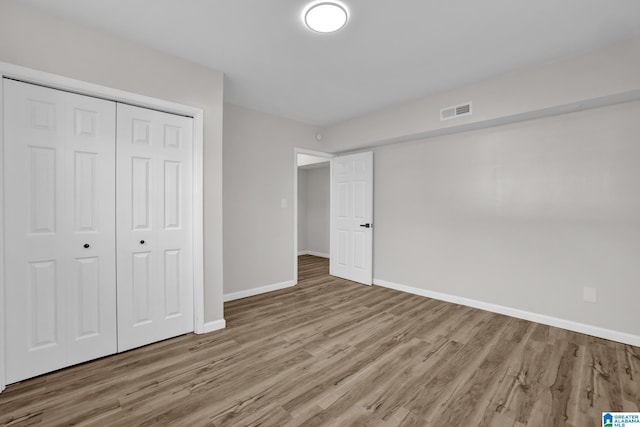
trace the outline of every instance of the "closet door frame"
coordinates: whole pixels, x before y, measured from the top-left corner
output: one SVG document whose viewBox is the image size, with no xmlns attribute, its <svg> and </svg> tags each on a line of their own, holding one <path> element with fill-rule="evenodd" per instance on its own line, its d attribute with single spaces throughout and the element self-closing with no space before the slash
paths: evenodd
<svg viewBox="0 0 640 427">
<path fill-rule="evenodd" d="M 200 334 L 223 328 L 223 323 L 214 328 L 210 324 L 205 325 L 204 314 L 203 203 L 203 138 L 204 114 L 202 109 L 129 92 L 90 83 L 7 63 L 0 62 L 0 79 L 9 78 L 52 88 L 156 110 L 186 116 L 193 117 L 193 171 L 192 176 L 193 192 L 192 227 L 194 294 L 194 332 Z M 4 295 L 5 291 L 4 272 L 4 170 L 0 175 L 0 304 L 2 311 L 0 318 L 0 393 L 5 387 L 5 336 Z M 4 141 L 3 116 L 4 97 L 2 80 L 0 80 L 0 165 L 4 165 Z"/>
</svg>

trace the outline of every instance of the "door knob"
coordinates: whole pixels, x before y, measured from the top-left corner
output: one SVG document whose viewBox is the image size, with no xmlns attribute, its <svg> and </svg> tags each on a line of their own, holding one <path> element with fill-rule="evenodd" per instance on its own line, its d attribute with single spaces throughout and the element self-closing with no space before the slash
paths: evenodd
<svg viewBox="0 0 640 427">
<path fill-rule="evenodd" d="M 145 240 L 140 240 L 140 244 L 142 245 L 145 244 Z"/>
<path fill-rule="evenodd" d="M 371 227 L 371 224 L 369 223 L 364 223 L 366 224 L 361 224 L 360 227 L 369 228 Z"/>
<path fill-rule="evenodd" d="M 87 243 L 86 243 L 82 246 L 86 249 L 90 248 L 90 245 Z"/>
</svg>

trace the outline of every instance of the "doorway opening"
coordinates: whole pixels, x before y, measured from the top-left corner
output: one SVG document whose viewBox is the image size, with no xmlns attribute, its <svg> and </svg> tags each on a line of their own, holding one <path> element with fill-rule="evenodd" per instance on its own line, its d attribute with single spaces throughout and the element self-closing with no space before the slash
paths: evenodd
<svg viewBox="0 0 640 427">
<path fill-rule="evenodd" d="M 329 259 L 330 255 L 330 160 L 333 156 L 332 154 L 300 149 L 295 149 L 294 154 L 294 255 L 293 259 L 294 279 L 297 285 L 298 279 L 298 257 L 302 255 L 311 255 Z"/>
</svg>

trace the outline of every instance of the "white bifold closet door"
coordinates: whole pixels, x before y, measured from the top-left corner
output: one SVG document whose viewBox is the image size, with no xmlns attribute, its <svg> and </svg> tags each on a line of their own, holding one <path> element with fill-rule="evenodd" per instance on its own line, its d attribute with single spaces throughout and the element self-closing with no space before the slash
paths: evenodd
<svg viewBox="0 0 640 427">
<path fill-rule="evenodd" d="M 6 382 L 11 383 L 68 366 L 193 331 L 193 268 L 192 207 L 193 119 L 5 79 L 3 83 L 5 221 L 4 225 L 5 269 L 5 326 Z"/>
<path fill-rule="evenodd" d="M 115 103 L 4 79 L 4 106 L 5 268 L 6 381 L 11 383 L 70 365 L 117 352 L 116 321 L 115 210 Z"/>
<path fill-rule="evenodd" d="M 193 331 L 192 164 L 193 119 L 189 118 L 122 104 L 118 104 L 117 123 L 117 255 L 118 351 L 125 350 Z"/>
</svg>

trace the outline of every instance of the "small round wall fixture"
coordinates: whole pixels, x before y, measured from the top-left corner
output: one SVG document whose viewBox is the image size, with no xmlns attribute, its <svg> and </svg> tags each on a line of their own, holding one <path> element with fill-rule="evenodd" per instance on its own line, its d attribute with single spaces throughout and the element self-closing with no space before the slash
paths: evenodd
<svg viewBox="0 0 640 427">
<path fill-rule="evenodd" d="M 303 15 L 303 19 L 306 26 L 313 31 L 320 33 L 329 33 L 337 31 L 344 27 L 346 25 L 348 18 L 348 14 L 346 8 L 338 2 L 318 2 L 317 3 L 313 3 L 306 8 Z"/>
</svg>

